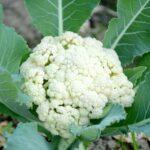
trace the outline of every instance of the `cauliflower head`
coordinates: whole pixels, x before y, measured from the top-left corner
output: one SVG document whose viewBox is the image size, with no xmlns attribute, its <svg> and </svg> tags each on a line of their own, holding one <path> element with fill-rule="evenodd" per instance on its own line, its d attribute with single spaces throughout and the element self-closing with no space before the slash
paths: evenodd
<svg viewBox="0 0 150 150">
<path fill-rule="evenodd" d="M 126 107 L 131 106 L 133 101 L 134 93 L 133 86 L 132 84 L 123 73 L 123 68 L 122 70 L 121 64 L 115 51 L 110 49 L 105 49 L 100 41 L 90 37 L 84 38 L 81 37 L 77 34 L 71 32 L 67 32 L 62 35 L 58 37 L 53 37 L 49 36 L 43 38 L 40 44 L 35 47 L 29 57 L 22 65 L 20 69 L 21 73 L 25 79 L 25 83 L 23 85 L 23 90 L 32 98 L 28 106 L 31 107 L 35 104 L 37 107 L 36 112 L 46 128 L 54 135 L 59 135 L 65 138 L 69 138 L 71 135 L 69 131 L 69 125 L 74 124 L 80 126 L 88 126 L 90 122 L 90 119 L 95 119 L 100 118 L 107 103 L 113 102 L 114 103 L 118 103 Z"/>
</svg>

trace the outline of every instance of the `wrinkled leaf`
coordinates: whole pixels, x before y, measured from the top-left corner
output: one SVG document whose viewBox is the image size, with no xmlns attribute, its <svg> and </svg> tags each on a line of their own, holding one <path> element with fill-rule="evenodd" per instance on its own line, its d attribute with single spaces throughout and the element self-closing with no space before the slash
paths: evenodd
<svg viewBox="0 0 150 150">
<path fill-rule="evenodd" d="M 148 120 L 145 120 L 136 124 L 130 125 L 129 127 L 130 131 L 138 133 L 138 134 L 143 133 L 148 136 L 150 137 L 150 119 L 146 119 Z"/>
<path fill-rule="evenodd" d="M 51 150 L 51 146 L 50 143 L 47 142 L 38 132 L 37 128 L 37 124 L 35 123 L 26 123 L 24 124 L 19 124 L 15 131 L 14 132 L 8 139 L 6 144 L 4 150 Z"/>
<path fill-rule="evenodd" d="M 130 68 L 125 70 L 124 72 L 125 74 L 128 78 L 133 84 L 135 87 L 137 83 L 137 82 L 142 76 L 145 71 L 146 71 L 146 67 L 144 66 L 138 66 L 140 67 Z"/>
<path fill-rule="evenodd" d="M 117 19 L 113 19 L 110 23 L 109 28 L 105 36 L 104 41 L 104 46 L 110 48 L 115 49 L 117 52 L 123 65 L 127 65 L 131 63 L 135 57 L 140 56 L 150 51 L 150 23 L 150 0 L 119 0 L 118 3 L 118 17 Z"/>
<path fill-rule="evenodd" d="M 86 127 L 84 128 L 78 127 L 74 125 L 72 125 L 70 131 L 76 136 L 80 136 L 88 140 L 94 140 L 100 137 L 102 131 L 108 126 L 112 124 L 121 120 L 125 119 L 126 115 L 126 114 L 123 107 L 121 106 L 122 105 L 114 104 L 106 116 L 101 120 L 99 124 L 88 126 L 90 127 Z"/>
<path fill-rule="evenodd" d="M 62 33 L 64 27 L 64 31 L 72 31 L 77 32 L 86 19 L 88 19 L 93 8 L 98 4 L 99 0 L 53 0 L 25 0 L 25 3 L 29 12 L 29 13 L 31 16 L 33 24 L 35 25 L 40 32 L 44 35 L 58 35 Z"/>
<path fill-rule="evenodd" d="M 22 59 L 28 52 L 29 54 L 29 49 L 26 43 L 22 37 L 15 33 L 15 31 L 11 28 L 4 26 L 6 25 L 1 24 L 0 27 L 0 43 L 1 41 L 0 48 L 0 67 L 2 67 L 8 70 L 9 72 L 14 73 L 18 72 L 19 71 L 19 67 Z"/>
</svg>

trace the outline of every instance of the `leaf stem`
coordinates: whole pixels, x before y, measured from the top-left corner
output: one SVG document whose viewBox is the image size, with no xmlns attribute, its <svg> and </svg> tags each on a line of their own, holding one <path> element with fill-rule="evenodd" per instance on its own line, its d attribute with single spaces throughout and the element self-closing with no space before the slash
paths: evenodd
<svg viewBox="0 0 150 150">
<path fill-rule="evenodd" d="M 60 36 L 63 32 L 63 11 L 62 4 L 62 0 L 58 0 L 58 33 Z"/>
<path fill-rule="evenodd" d="M 136 140 L 135 133 L 133 132 L 131 132 L 131 134 L 133 145 L 134 150 L 138 150 L 138 144 Z"/>
</svg>

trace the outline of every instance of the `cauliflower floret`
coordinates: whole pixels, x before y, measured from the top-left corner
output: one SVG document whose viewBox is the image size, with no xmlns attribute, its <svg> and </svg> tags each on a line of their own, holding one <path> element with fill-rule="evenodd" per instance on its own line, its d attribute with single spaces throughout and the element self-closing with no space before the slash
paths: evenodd
<svg viewBox="0 0 150 150">
<path fill-rule="evenodd" d="M 68 137 L 70 136 L 69 129 L 70 123 L 72 123 L 77 124 L 78 120 L 80 117 L 79 118 L 79 113 L 78 109 L 74 108 L 70 106 L 57 106 L 50 110 L 48 114 L 47 119 L 44 123 L 46 126 L 46 128 L 52 132 L 52 134 L 59 135 L 63 137 Z M 42 113 L 42 109 L 41 112 L 38 113 Z"/>
<path fill-rule="evenodd" d="M 64 138 L 69 138 L 71 135 L 69 131 L 69 127 L 71 124 L 75 124 L 79 126 L 88 126 L 90 122 L 90 119 L 96 119 L 101 117 L 103 110 L 107 103 L 113 102 L 114 103 L 118 103 L 126 107 L 131 105 L 133 102 L 134 92 L 132 84 L 123 73 L 122 67 L 118 57 L 115 51 L 110 49 L 105 49 L 100 41 L 92 38 L 83 38 L 76 34 L 71 32 L 65 32 L 62 36 L 56 37 L 45 37 L 38 46 L 34 48 L 33 52 L 27 60 L 21 66 L 20 70 L 25 79 L 25 82 L 23 86 L 23 90 L 31 97 L 30 106 L 37 105 L 37 109 L 36 111 L 40 119 L 48 130 L 50 130 L 52 134 L 61 136 Z"/>
<path fill-rule="evenodd" d="M 32 101 L 29 101 L 28 105 L 31 106 L 32 106 L 32 103 L 36 104 L 37 105 L 38 105 L 45 101 L 46 99 L 46 95 L 45 90 L 42 84 L 36 84 L 36 83 L 29 80 L 30 81 L 25 82 L 23 86 L 22 87 L 22 88 L 24 91 L 25 92 L 31 97 Z"/>
<path fill-rule="evenodd" d="M 123 73 L 114 77 L 113 75 L 112 79 L 113 87 L 112 92 L 110 96 L 111 101 L 114 102 L 120 103 L 125 106 L 127 107 L 131 106 L 132 103 L 134 99 L 133 98 L 135 94 L 136 93 L 132 90 L 129 90 L 133 88 L 133 84 L 129 81 L 128 81 L 126 76 Z"/>
</svg>

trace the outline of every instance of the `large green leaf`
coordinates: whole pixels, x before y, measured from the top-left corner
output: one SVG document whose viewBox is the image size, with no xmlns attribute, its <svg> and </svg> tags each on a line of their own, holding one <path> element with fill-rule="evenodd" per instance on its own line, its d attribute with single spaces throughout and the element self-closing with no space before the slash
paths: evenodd
<svg viewBox="0 0 150 150">
<path fill-rule="evenodd" d="M 128 112 L 127 118 L 125 122 L 125 124 L 129 124 L 128 125 L 139 122 L 145 119 L 150 118 L 150 70 L 145 76 L 145 77 L 144 81 L 140 83 L 138 89 L 136 93 L 134 102 L 132 106 L 133 107 L 131 107 L 127 109 L 127 114 Z"/>
<path fill-rule="evenodd" d="M 138 65 L 145 66 L 150 69 L 150 53 L 148 53 L 144 55 L 140 60 L 138 64 Z"/>
<path fill-rule="evenodd" d="M 138 66 L 140 67 L 130 68 L 125 70 L 124 72 L 125 74 L 128 78 L 133 84 L 135 87 L 137 83 L 137 82 L 142 76 L 144 72 L 145 72 L 147 67 L 143 66 Z"/>
<path fill-rule="evenodd" d="M 120 58 L 123 65 L 127 65 L 131 63 L 135 57 L 143 55 L 145 53 L 150 51 L 150 4 L 150 0 L 119 0 L 118 3 L 118 17 L 117 19 L 113 19 L 110 23 L 109 28 L 105 36 L 104 41 L 104 46 L 110 48 L 115 49 L 117 52 Z"/>
<path fill-rule="evenodd" d="M 74 125 L 71 126 L 71 131 L 74 135 L 83 137 L 84 138 L 90 140 L 95 140 L 95 139 L 100 137 L 102 131 L 108 126 L 112 124 L 121 120 L 125 119 L 126 115 L 126 114 L 123 107 L 121 105 L 115 104 L 111 106 L 111 108 L 107 115 L 97 124 L 96 125 L 92 125 L 88 127 L 83 127 L 81 128 Z"/>
<path fill-rule="evenodd" d="M 22 104 L 22 105 L 18 102 L 20 101 L 21 103 L 22 99 L 22 98 L 19 93 L 20 92 L 19 90 L 13 81 L 10 74 L 7 71 L 0 69 L 0 103 L 1 103 L 16 114 L 18 114 L 18 115 L 23 117 L 24 119 L 32 121 L 33 120 L 37 120 L 29 111 L 27 107 L 26 106 Z"/>
<path fill-rule="evenodd" d="M 8 115 L 17 119 L 21 121 L 30 120 L 34 120 L 34 118 L 33 116 L 24 105 L 20 105 L 18 101 L 20 101 L 20 103 L 25 99 L 25 95 L 19 90 L 13 80 L 12 75 L 7 72 L 14 73 L 20 72 L 19 71 L 19 67 L 22 60 L 25 56 L 25 55 L 29 53 L 29 49 L 26 43 L 22 37 L 17 34 L 14 30 L 2 24 L 0 24 L 0 43 L 1 41 L 0 50 L 0 109 L 0 113 L 5 113 L 3 114 Z"/>
<path fill-rule="evenodd" d="M 26 123 L 24 124 L 19 124 L 18 126 L 12 135 L 9 137 L 8 138 L 7 142 L 5 146 L 4 150 L 50 150 L 52 149 L 50 143 L 47 142 L 38 132 L 37 128 L 37 124 L 35 123 Z"/>
<path fill-rule="evenodd" d="M 129 127 L 130 131 L 138 133 L 143 133 L 148 136 L 150 137 L 150 119 L 146 119 L 148 120 L 145 120 L 136 124 L 130 125 Z"/>
<path fill-rule="evenodd" d="M 52 0 L 25 0 L 26 5 L 31 16 L 33 24 L 36 26 L 43 35 L 60 35 L 63 31 L 72 31 L 77 32 L 83 23 L 89 16 L 92 10 L 96 4 L 100 1 L 98 0 Z"/>
<path fill-rule="evenodd" d="M 0 23 L 4 22 L 3 21 L 3 9 L 1 3 L 0 5 Z"/>
<path fill-rule="evenodd" d="M 18 72 L 21 61 L 28 52 L 29 54 L 29 49 L 26 43 L 21 36 L 20 36 L 11 28 L 4 26 L 6 25 L 0 24 L 0 57 L 0 67 L 2 67 L 8 70 L 9 72 L 14 73 Z"/>
</svg>

